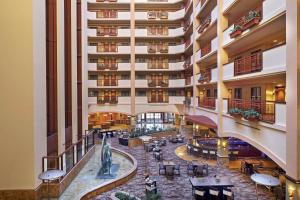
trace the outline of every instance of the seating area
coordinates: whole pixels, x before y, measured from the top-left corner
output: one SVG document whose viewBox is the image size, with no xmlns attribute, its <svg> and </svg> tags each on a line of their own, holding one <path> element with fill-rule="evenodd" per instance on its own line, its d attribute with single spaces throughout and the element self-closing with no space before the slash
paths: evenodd
<svg viewBox="0 0 300 200">
<path fill-rule="evenodd" d="M 169 138 L 154 138 L 158 142 L 151 141 L 143 147 L 128 148 L 130 147 L 120 145 L 116 138 L 110 138 L 113 147 L 119 148 L 133 155 L 138 161 L 138 171 L 136 176 L 125 184 L 103 194 L 99 195 L 96 199 L 101 200 L 108 198 L 112 192 L 122 190 L 138 197 L 145 197 L 145 188 L 153 189 L 165 199 L 187 200 L 190 199 L 236 199 L 247 200 L 256 199 L 255 184 L 251 181 L 250 176 L 240 171 L 240 169 L 234 169 L 222 168 L 205 163 L 205 159 L 202 163 L 198 160 L 186 161 L 182 159 L 175 154 L 175 149 L 183 145 L 182 143 L 176 143 L 170 142 Z M 261 198 L 265 200 L 274 199 L 276 194 L 265 187 L 259 187 L 259 193 Z M 148 185 L 147 182 L 144 184 L 140 184 L 145 182 L 145 173 L 149 175 L 149 178 L 153 184 L 152 186 Z M 190 181 L 195 179 L 203 185 L 201 185 L 192 185 Z M 157 159 L 156 154 L 162 154 L 163 158 Z M 165 146 L 163 141 L 167 140 Z M 207 186 L 202 184 L 206 182 Z"/>
</svg>

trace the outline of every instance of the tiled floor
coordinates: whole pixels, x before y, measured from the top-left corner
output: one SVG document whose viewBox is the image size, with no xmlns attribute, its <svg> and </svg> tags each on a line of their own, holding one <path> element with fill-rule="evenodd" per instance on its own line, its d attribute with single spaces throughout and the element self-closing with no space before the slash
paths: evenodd
<svg viewBox="0 0 300 200">
<path fill-rule="evenodd" d="M 127 183 L 115 189 L 97 197 L 96 200 L 108 200 L 110 195 L 113 191 L 122 190 L 133 194 L 143 198 L 145 189 L 144 180 L 144 176 L 147 170 L 149 170 L 150 176 L 157 181 L 158 189 L 162 195 L 164 200 L 188 200 L 192 199 L 192 190 L 187 173 L 187 162 L 180 158 L 175 153 L 175 149 L 183 144 L 176 144 L 168 143 L 166 147 L 162 147 L 164 159 L 173 160 L 177 164 L 181 164 L 181 175 L 171 179 L 167 178 L 163 175 L 158 175 L 158 162 L 155 161 L 151 152 L 146 154 L 142 147 L 138 147 L 133 149 L 119 145 L 116 139 L 112 139 L 112 145 L 117 148 L 121 149 L 128 152 L 136 158 L 138 162 L 138 171 L 136 176 Z M 238 170 L 230 169 L 220 169 L 218 170 L 216 166 L 210 165 L 209 168 L 209 176 L 213 177 L 216 173 L 220 176 L 228 176 L 234 184 L 235 186 L 233 190 L 235 195 L 236 200 L 256 200 L 255 185 L 247 175 L 243 174 Z M 270 200 L 274 199 L 273 194 L 263 187 L 259 187 L 260 199 L 266 200 Z"/>
<path fill-rule="evenodd" d="M 107 181 L 112 180 L 110 179 L 96 179 L 96 176 L 100 168 L 100 159 L 101 145 L 97 145 L 95 153 L 84 167 L 72 182 L 69 186 L 60 197 L 59 200 L 73 200 L 81 194 L 86 192 L 97 186 L 106 182 Z M 113 153 L 113 164 L 118 164 L 120 167 L 117 173 L 117 177 L 121 176 L 133 167 L 133 165 L 128 159 L 123 156 L 119 154 Z"/>
</svg>

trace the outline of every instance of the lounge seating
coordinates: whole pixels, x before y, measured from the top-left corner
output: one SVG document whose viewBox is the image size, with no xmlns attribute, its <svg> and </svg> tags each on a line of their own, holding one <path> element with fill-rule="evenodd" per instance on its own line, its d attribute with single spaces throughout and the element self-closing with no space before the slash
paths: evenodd
<svg viewBox="0 0 300 200">
<path fill-rule="evenodd" d="M 208 150 L 202 150 L 202 152 L 203 158 L 208 159 Z"/>
<path fill-rule="evenodd" d="M 167 166 L 165 167 L 166 175 L 171 176 L 175 175 L 174 174 L 174 166 Z"/>
<path fill-rule="evenodd" d="M 174 174 L 179 175 L 180 175 L 180 165 L 175 165 L 174 170 Z"/>
<path fill-rule="evenodd" d="M 203 165 L 198 165 L 194 170 L 194 175 L 197 176 L 203 176 L 203 172 L 204 170 Z"/>
<path fill-rule="evenodd" d="M 161 175 L 162 174 L 166 174 L 166 170 L 163 164 L 161 162 L 159 165 L 159 174 Z"/>
</svg>

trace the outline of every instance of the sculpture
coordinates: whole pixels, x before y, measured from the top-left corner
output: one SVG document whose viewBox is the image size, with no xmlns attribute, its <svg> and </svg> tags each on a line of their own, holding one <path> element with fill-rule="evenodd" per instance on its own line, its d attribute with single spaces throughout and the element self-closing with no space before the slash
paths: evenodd
<svg viewBox="0 0 300 200">
<path fill-rule="evenodd" d="M 100 174 L 102 174 L 102 175 L 106 173 L 111 174 L 112 158 L 112 154 L 111 149 L 109 144 L 107 144 L 107 138 L 105 133 L 102 141 L 101 156 L 101 165 Z"/>
</svg>

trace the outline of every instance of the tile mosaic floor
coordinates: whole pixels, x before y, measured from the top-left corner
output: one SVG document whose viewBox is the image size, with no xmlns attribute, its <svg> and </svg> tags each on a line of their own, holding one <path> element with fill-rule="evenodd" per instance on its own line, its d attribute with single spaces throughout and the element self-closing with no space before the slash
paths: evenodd
<svg viewBox="0 0 300 200">
<path fill-rule="evenodd" d="M 187 173 L 187 162 L 180 158 L 175 153 L 175 149 L 183 144 L 176 144 L 168 143 L 166 147 L 162 147 L 164 159 L 173 160 L 177 164 L 181 164 L 181 175 L 170 179 L 162 175 L 158 175 L 158 162 L 153 157 L 151 152 L 145 153 L 142 147 L 133 148 L 133 149 L 119 145 L 116 139 L 112 139 L 112 146 L 123 150 L 134 156 L 138 162 L 138 170 L 137 175 L 126 184 L 114 189 L 95 198 L 97 200 L 109 200 L 112 192 L 119 190 L 126 191 L 139 197 L 143 197 L 145 189 L 144 180 L 144 176 L 147 170 L 149 170 L 150 176 L 157 181 L 158 190 L 162 195 L 164 200 L 192 200 L 192 190 Z M 241 173 L 239 170 L 229 169 L 220 169 L 218 170 L 216 166 L 210 165 L 209 168 L 209 176 L 213 177 L 216 173 L 220 176 L 228 176 L 234 184 L 235 186 L 233 190 L 235 195 L 235 200 L 256 200 L 255 185 L 251 180 L 249 176 Z M 263 187 L 259 187 L 260 200 L 270 200 L 274 199 L 273 194 Z"/>
</svg>

